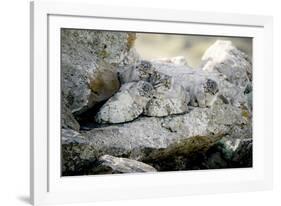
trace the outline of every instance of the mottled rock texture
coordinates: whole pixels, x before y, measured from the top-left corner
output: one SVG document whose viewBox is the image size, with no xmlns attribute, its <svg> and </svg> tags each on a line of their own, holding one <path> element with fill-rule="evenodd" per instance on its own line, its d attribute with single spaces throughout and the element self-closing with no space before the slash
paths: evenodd
<svg viewBox="0 0 281 206">
<path fill-rule="evenodd" d="M 91 170 L 95 167 L 96 161 L 97 163 L 98 154 L 95 148 L 96 147 L 91 146 L 91 145 L 87 139 L 79 133 L 73 130 L 69 129 L 62 129 L 61 133 L 62 139 L 62 175 L 68 176 L 69 175 L 81 175 L 92 174 Z"/>
<path fill-rule="evenodd" d="M 61 115 L 62 113 L 61 118 L 62 129 L 63 128 L 68 128 L 72 129 L 76 131 L 78 131 L 80 130 L 80 126 L 76 119 L 75 118 L 71 111 L 67 106 L 66 100 L 65 102 L 64 99 L 63 99 L 61 107 L 62 110 Z"/>
<path fill-rule="evenodd" d="M 237 49 L 228 41 L 217 41 L 207 50 L 202 58 L 202 66 L 197 69 L 191 68 L 183 57 L 165 58 L 148 61 L 142 59 L 137 53 L 133 46 L 136 37 L 135 33 L 106 32 L 83 30 L 62 30 L 62 97 L 63 101 L 62 110 L 62 167 L 63 175 L 109 174 L 139 172 L 171 171 L 195 169 L 210 169 L 244 167 L 252 167 L 252 64 L 248 57 L 242 52 Z M 84 114 L 88 117 L 82 121 Z"/>
<path fill-rule="evenodd" d="M 217 40 L 212 46 L 207 49 L 202 58 L 202 61 L 205 62 L 202 67 L 203 70 L 211 71 L 215 71 L 220 73 L 230 82 L 234 84 L 239 87 L 245 88 L 250 80 L 252 79 L 252 66 L 251 62 L 247 56 L 247 55 L 242 52 L 233 46 L 232 41 L 227 41 Z"/>
<path fill-rule="evenodd" d="M 134 54 L 135 52 L 131 49 L 134 43 L 135 38 L 135 34 L 122 32 L 109 32 L 90 30 L 62 29 L 61 34 L 62 73 L 63 79 L 62 86 L 62 90 L 72 112 L 81 113 L 92 107 L 96 103 L 107 99 L 119 90 L 120 84 L 117 77 L 117 68 L 119 64 L 132 64 L 137 58 Z"/>
<path fill-rule="evenodd" d="M 128 123 L 106 126 L 102 126 L 83 133 L 82 134 L 87 137 L 91 145 L 93 145 L 98 150 L 111 155 L 129 157 L 135 159 L 143 158 L 146 154 L 147 149 L 153 150 L 154 149 L 166 148 L 170 145 L 182 140 L 197 136 L 208 136 L 215 134 L 228 134 L 230 131 L 233 125 L 242 126 L 245 122 L 241 114 L 241 110 L 230 105 L 217 105 L 209 109 L 196 107 L 185 114 L 166 117 L 165 118 L 149 117 L 142 117 Z"/>
<path fill-rule="evenodd" d="M 156 172 L 157 170 L 151 166 L 144 163 L 126 158 L 120 158 L 109 155 L 104 155 L 99 158 L 100 165 L 97 168 L 97 170 L 110 172 L 110 173 L 114 174 L 119 173 L 127 173 L 146 172 Z"/>
</svg>

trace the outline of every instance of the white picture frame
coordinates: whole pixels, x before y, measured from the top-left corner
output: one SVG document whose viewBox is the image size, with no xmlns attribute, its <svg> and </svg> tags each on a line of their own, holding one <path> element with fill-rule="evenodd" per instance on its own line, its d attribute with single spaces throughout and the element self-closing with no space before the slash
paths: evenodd
<svg viewBox="0 0 281 206">
<path fill-rule="evenodd" d="M 170 10 L 143 8 L 112 7 L 92 4 L 43 1 L 33 1 L 31 5 L 31 136 L 31 201 L 35 205 L 54 203 L 88 202 L 95 201 L 128 199 L 186 195 L 193 194 L 205 194 L 227 192 L 239 192 L 271 189 L 273 182 L 272 167 L 273 157 L 272 153 L 273 143 L 273 105 L 272 26 L 272 17 L 264 16 L 244 15 Z M 254 90 L 253 105 L 254 117 L 253 136 L 254 140 L 253 161 L 253 168 L 245 169 L 231 169 L 196 171 L 174 172 L 140 174 L 67 177 L 60 177 L 60 90 L 60 49 L 59 33 L 61 28 L 70 28 L 93 29 L 127 31 L 144 31 L 155 32 L 228 36 L 244 36 L 253 38 L 253 80 Z"/>
</svg>

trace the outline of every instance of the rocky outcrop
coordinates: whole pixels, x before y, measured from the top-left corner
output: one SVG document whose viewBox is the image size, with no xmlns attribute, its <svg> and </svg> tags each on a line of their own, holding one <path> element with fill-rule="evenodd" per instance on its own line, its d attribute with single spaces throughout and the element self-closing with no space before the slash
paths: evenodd
<svg viewBox="0 0 281 206">
<path fill-rule="evenodd" d="M 218 99 L 222 99 L 223 103 L 227 104 L 231 104 L 237 107 L 244 106 L 249 108 L 248 97 L 244 94 L 247 94 L 246 90 L 251 84 L 249 82 L 246 88 L 237 86 L 226 79 L 222 74 L 218 72 L 199 69 L 195 69 L 185 66 L 168 63 L 160 63 L 154 62 L 153 66 L 155 70 L 163 74 L 168 75 L 172 78 L 173 81 L 180 83 L 187 92 L 189 92 L 190 98 L 190 105 L 194 106 L 205 107 L 210 107 Z"/>
<path fill-rule="evenodd" d="M 101 174 L 101 171 L 105 171 L 111 173 L 111 174 L 122 173 L 151 172 L 157 172 L 157 170 L 151 166 L 144 163 L 138 161 L 125 158 L 120 158 L 108 155 L 104 155 L 99 158 L 100 165 L 96 168 L 96 171 L 99 171 Z"/>
<path fill-rule="evenodd" d="M 245 122 L 241 115 L 241 110 L 230 105 L 217 105 L 209 109 L 196 107 L 185 114 L 162 118 L 150 117 L 142 117 L 128 123 L 107 126 L 103 126 L 81 133 L 88 138 L 91 145 L 92 145 L 98 150 L 110 155 L 127 157 L 132 158 L 137 160 L 146 156 L 146 150 L 160 149 L 166 148 L 175 143 L 181 140 L 197 136 L 204 136 L 209 137 L 214 134 L 225 134 L 229 133 L 233 125 L 242 126 Z"/>
<path fill-rule="evenodd" d="M 63 99 L 62 112 L 62 167 L 63 175 L 109 174 L 139 172 L 171 171 L 197 169 L 211 169 L 241 167 L 252 167 L 252 73 L 251 62 L 245 54 L 237 49 L 229 41 L 217 41 L 204 53 L 202 67 L 195 69 L 191 68 L 183 57 L 165 58 L 148 61 L 142 60 L 133 47 L 134 41 L 136 37 L 134 33 L 72 30 L 62 30 L 62 95 Z"/>
<path fill-rule="evenodd" d="M 61 148 L 62 146 L 62 175 L 66 176 L 71 175 L 82 175 L 91 174 L 91 171 L 95 166 L 98 159 L 98 153 L 95 148 L 95 147 L 90 144 L 88 140 L 84 136 L 77 132 L 73 130 L 69 129 L 62 129 L 61 133 L 62 141 Z"/>
<path fill-rule="evenodd" d="M 135 34 L 131 33 L 117 32 L 108 32 L 89 30 L 63 29 L 61 34 L 62 66 L 62 75 L 63 79 L 62 90 L 68 102 L 70 110 L 75 113 L 81 113 L 92 107 L 96 103 L 107 99 L 115 93 L 119 89 L 120 85 L 117 76 L 117 68 L 119 64 L 133 63 L 137 59 L 131 49 L 133 45 L 135 37 Z"/>
<path fill-rule="evenodd" d="M 62 128 L 66 129 L 69 128 L 73 130 L 78 131 L 80 130 L 80 126 L 79 124 L 68 107 L 67 106 L 66 102 L 64 101 L 63 101 L 61 109 L 62 109 L 61 116 L 61 120 Z"/>
<path fill-rule="evenodd" d="M 227 41 L 217 40 L 212 46 L 207 49 L 202 58 L 203 64 L 202 69 L 204 70 L 213 72 L 214 71 L 221 73 L 228 81 L 241 88 L 245 88 L 249 82 L 252 78 L 252 66 L 251 62 L 247 56 L 242 52 L 233 46 L 232 41 Z"/>
<path fill-rule="evenodd" d="M 171 145 L 164 149 L 163 148 L 155 150 L 150 151 L 147 156 L 141 159 L 144 162 L 153 166 L 159 171 L 174 171 L 195 169 L 199 169 L 204 161 L 204 155 L 216 142 L 220 140 L 223 134 L 216 134 L 218 135 L 202 136 L 197 136 L 182 140 L 176 143 Z"/>
</svg>

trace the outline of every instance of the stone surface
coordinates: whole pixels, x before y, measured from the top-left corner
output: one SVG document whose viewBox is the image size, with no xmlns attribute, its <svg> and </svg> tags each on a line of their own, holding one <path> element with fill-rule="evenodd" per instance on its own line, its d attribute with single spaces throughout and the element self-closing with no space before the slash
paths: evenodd
<svg viewBox="0 0 281 206">
<path fill-rule="evenodd" d="M 242 117 L 240 109 L 229 105 L 217 105 L 210 108 L 202 108 L 196 107 L 186 114 L 171 116 L 162 118 L 150 117 L 142 117 L 128 123 L 105 126 L 100 126 L 89 131 L 83 132 L 83 135 L 87 137 L 92 145 L 98 150 L 110 155 L 127 157 L 135 159 L 139 159 L 146 155 L 144 150 L 153 149 L 167 148 L 168 146 L 181 140 L 196 136 L 209 136 L 215 134 L 227 134 L 233 125 L 241 125 L 245 124 L 245 119 Z"/>
<path fill-rule="evenodd" d="M 80 130 L 80 126 L 79 124 L 68 107 L 67 106 L 66 101 L 63 101 L 62 103 L 61 120 L 62 128 L 66 128 L 65 129 L 69 128 L 73 130 L 78 131 Z"/>
<path fill-rule="evenodd" d="M 100 165 L 96 168 L 96 170 L 105 171 L 115 174 L 116 173 L 127 173 L 146 172 L 157 172 L 157 170 L 151 166 L 135 160 L 133 160 L 126 158 L 120 158 L 109 155 L 104 155 L 99 158 Z"/>
<path fill-rule="evenodd" d="M 119 91 L 104 104 L 99 111 L 96 116 L 96 121 L 99 123 L 119 123 L 131 121 L 137 118 L 141 114 L 142 114 L 145 107 L 147 103 L 150 99 L 152 97 L 153 89 L 152 85 L 147 82 L 140 81 L 138 82 L 132 82 L 123 84 Z"/>
<path fill-rule="evenodd" d="M 162 171 L 248 167 L 252 167 L 252 64 L 248 57 L 227 41 L 217 41 L 204 53 L 202 66 L 198 69 L 191 68 L 183 57 L 165 58 L 148 61 L 142 60 L 133 47 L 136 36 L 134 33 L 104 32 L 84 30 L 70 30 L 62 30 L 62 95 L 63 99 L 62 112 L 62 167 L 63 175 L 80 175 Z"/>
<path fill-rule="evenodd" d="M 218 72 L 224 75 L 225 78 L 230 82 L 239 87 L 244 88 L 246 87 L 248 83 L 252 78 L 252 64 L 248 57 L 241 51 L 234 47 L 231 41 L 218 40 L 211 46 L 207 49 L 202 58 L 203 64 L 202 69 L 213 72 L 214 71 Z"/>
<path fill-rule="evenodd" d="M 119 89 L 120 85 L 117 76 L 117 68 L 119 64 L 124 64 L 123 60 L 131 51 L 135 38 L 135 34 L 122 32 L 109 32 L 89 30 L 63 29 L 61 35 L 62 45 L 61 49 L 62 59 L 62 75 L 63 77 L 62 90 L 68 102 L 70 110 L 75 113 L 81 113 L 92 107 L 97 102 L 105 100 L 114 94 Z M 131 63 L 135 60 L 131 56 L 127 62 L 127 63 Z"/>
<path fill-rule="evenodd" d="M 174 171 L 195 169 L 199 169 L 202 167 L 201 165 L 204 160 L 204 155 L 208 150 L 211 147 L 224 135 L 218 134 L 216 135 L 202 136 L 198 136 L 187 138 L 189 139 L 184 139 L 174 144 L 170 145 L 164 149 L 158 149 L 147 152 L 147 156 L 141 159 L 144 162 L 153 166 L 159 171 Z"/>
<path fill-rule="evenodd" d="M 89 141 L 88 141 L 86 137 L 75 131 L 70 129 L 63 129 L 61 130 L 62 140 L 62 175 L 66 176 L 71 175 L 81 175 L 90 174 L 92 169 L 96 163 L 98 157 L 98 153 L 93 146 L 92 147 Z"/>
</svg>

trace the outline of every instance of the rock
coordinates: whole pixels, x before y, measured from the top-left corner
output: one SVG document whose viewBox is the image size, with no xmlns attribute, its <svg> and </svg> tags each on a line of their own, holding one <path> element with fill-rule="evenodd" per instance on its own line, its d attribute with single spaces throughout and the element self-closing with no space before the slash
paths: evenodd
<svg viewBox="0 0 281 206">
<path fill-rule="evenodd" d="M 233 46 L 231 41 L 218 40 L 211 46 L 207 49 L 202 58 L 203 63 L 202 68 L 204 70 L 213 72 L 214 71 L 218 72 L 224 75 L 227 80 L 233 84 L 241 88 L 245 88 L 248 83 L 252 78 L 252 64 L 248 57 L 244 53 Z"/>
<path fill-rule="evenodd" d="M 62 90 L 68 102 L 69 107 L 72 113 L 79 114 L 92 107 L 97 102 L 104 101 L 114 94 L 118 90 L 120 86 L 117 75 L 117 68 L 119 64 L 121 64 L 124 59 L 130 52 L 135 38 L 133 33 L 117 32 L 111 32 L 88 30 L 63 29 L 61 38 L 62 70 L 63 83 L 62 84 Z M 130 63 L 134 61 L 132 56 L 128 61 Z"/>
<path fill-rule="evenodd" d="M 184 115 L 180 115 L 171 117 L 168 117 L 163 120 L 162 126 L 173 132 L 183 135 L 192 137 L 193 136 L 207 136 L 211 134 L 225 133 L 229 133 L 233 125 L 241 125 L 246 123 L 241 114 L 241 109 L 228 105 L 215 105 L 211 108 L 205 108 L 199 109 L 201 108 L 196 107 L 188 113 Z"/>
<path fill-rule="evenodd" d="M 218 135 L 202 136 L 197 136 L 182 140 L 176 143 L 171 145 L 164 149 L 160 149 L 151 151 L 148 155 L 140 160 L 153 166 L 159 171 L 177 171 L 181 170 L 200 169 L 200 165 L 203 159 L 204 155 L 210 147 L 218 141 L 224 134 L 216 134 Z"/>
<path fill-rule="evenodd" d="M 251 138 L 245 139 L 247 138 L 243 139 L 242 139 L 235 152 L 233 155 L 232 159 L 232 163 L 234 167 L 252 167 L 253 165 L 253 139 Z"/>
<path fill-rule="evenodd" d="M 131 121 L 137 118 L 141 114 L 142 114 L 145 107 L 147 103 L 150 99 L 152 95 L 153 89 L 152 85 L 148 83 L 143 81 L 133 82 L 123 84 L 119 91 L 104 104 L 99 111 L 96 116 L 96 121 L 99 123 L 119 123 Z"/>
<path fill-rule="evenodd" d="M 207 151 L 205 155 L 206 159 L 202 161 L 202 163 L 201 168 L 208 169 L 236 168 L 251 167 L 253 166 L 252 157 L 252 138 L 247 138 L 247 136 L 244 137 L 246 138 L 232 139 L 232 141 L 223 138 Z"/>
<path fill-rule="evenodd" d="M 206 162 L 202 162 L 204 169 L 217 169 L 230 168 L 229 165 L 229 161 L 225 160 L 220 152 L 214 151 L 213 153 L 205 155 L 207 156 L 207 157 L 205 161 Z"/>
<path fill-rule="evenodd" d="M 139 63 L 140 63 L 141 59 L 140 55 L 137 52 L 135 48 L 131 48 L 128 53 L 124 58 L 120 64 L 119 63 L 119 68 L 117 69 L 120 69 L 122 71 L 124 67 L 127 67 L 131 65 L 135 65 Z"/>
<path fill-rule="evenodd" d="M 120 158 L 109 155 L 104 155 L 99 158 L 99 162 L 102 163 L 95 169 L 98 171 L 106 171 L 114 174 L 117 173 L 127 173 L 146 172 L 157 172 L 157 170 L 151 166 L 144 163 L 126 158 Z"/>
<path fill-rule="evenodd" d="M 66 102 L 64 101 L 63 100 L 62 105 L 61 120 L 62 128 L 66 129 L 68 128 L 73 130 L 78 131 L 80 130 L 80 126 L 79 124 L 73 115 L 70 110 L 67 106 Z"/>
<path fill-rule="evenodd" d="M 225 159 L 231 160 L 238 149 L 240 144 L 246 139 L 251 139 L 252 137 L 252 128 L 251 119 L 249 119 L 248 122 L 242 125 L 233 125 L 228 135 L 223 138 L 219 141 L 220 146 L 220 150 L 223 154 Z"/>
<path fill-rule="evenodd" d="M 229 105 L 216 105 L 210 108 L 202 108 L 196 107 L 185 114 L 160 118 L 154 117 L 141 117 L 131 122 L 116 125 L 100 126 L 89 131 L 83 132 L 83 135 L 89 139 L 91 145 L 93 145 L 97 150 L 109 155 L 126 157 L 138 160 L 146 156 L 146 150 L 153 150 L 162 148 L 166 148 L 170 145 L 180 141 L 180 140 L 198 136 L 205 136 L 210 137 L 214 134 L 227 134 L 233 125 L 244 125 L 246 120 L 242 117 L 240 109 Z"/>
<path fill-rule="evenodd" d="M 151 99 L 146 106 L 145 110 L 144 111 L 144 115 L 149 116 L 161 117 L 166 116 L 173 114 L 179 114 L 184 113 L 188 111 L 188 106 L 187 106 L 190 100 L 190 98 L 187 92 L 179 84 L 173 83 L 171 87 L 171 88 L 164 90 L 160 91 L 156 90 L 156 91 Z"/>
<path fill-rule="evenodd" d="M 62 31 L 62 94 L 63 98 L 62 113 L 62 175 L 78 175 L 114 173 L 148 172 L 196 169 L 226 168 L 237 167 L 252 167 L 252 66 L 247 56 L 236 48 L 229 41 L 218 41 L 205 52 L 202 67 L 198 69 L 190 68 L 183 57 L 168 58 L 148 61 L 142 60 L 132 46 L 136 37 L 134 33 L 114 32 L 105 32 L 67 29 Z"/>
<path fill-rule="evenodd" d="M 98 157 L 98 153 L 95 149 L 90 143 L 87 139 L 86 137 L 75 131 L 70 129 L 63 129 L 61 130 L 62 138 L 62 174 L 63 176 L 74 175 L 81 175 L 90 174 L 92 169 L 96 163 Z"/>
</svg>

